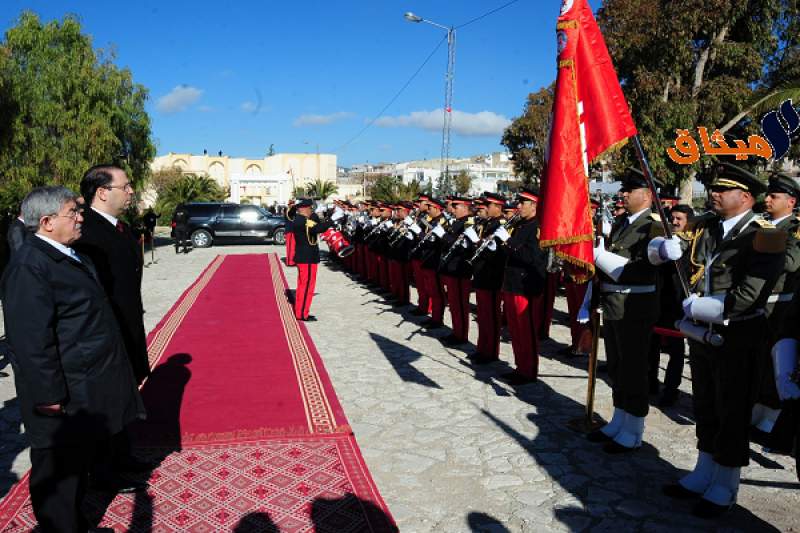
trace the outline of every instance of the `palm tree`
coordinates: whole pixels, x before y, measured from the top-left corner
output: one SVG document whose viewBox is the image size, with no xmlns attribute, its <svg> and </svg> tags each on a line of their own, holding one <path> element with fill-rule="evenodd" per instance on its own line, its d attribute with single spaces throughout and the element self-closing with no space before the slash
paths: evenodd
<svg viewBox="0 0 800 533">
<path fill-rule="evenodd" d="M 313 182 L 306 185 L 306 189 L 305 191 L 308 196 L 313 198 L 317 198 L 324 202 L 330 196 L 338 192 L 338 187 L 334 182 L 318 179 Z"/>
<path fill-rule="evenodd" d="M 169 185 L 162 191 L 156 203 L 156 210 L 160 215 L 162 223 L 169 222 L 176 206 L 182 203 L 223 201 L 229 193 L 219 186 L 214 179 L 204 176 L 199 176 L 192 174 L 187 174 Z"/>
</svg>

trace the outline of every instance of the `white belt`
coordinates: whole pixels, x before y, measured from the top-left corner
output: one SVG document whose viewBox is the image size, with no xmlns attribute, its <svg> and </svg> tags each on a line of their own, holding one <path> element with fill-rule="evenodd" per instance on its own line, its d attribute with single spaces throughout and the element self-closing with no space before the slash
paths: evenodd
<svg viewBox="0 0 800 533">
<path fill-rule="evenodd" d="M 794 293 L 781 293 L 779 294 L 772 294 L 767 298 L 767 303 L 788 302 L 792 301 Z"/>
<path fill-rule="evenodd" d="M 629 294 L 643 294 L 656 292 L 656 285 L 622 285 L 607 283 L 601 283 L 600 288 L 601 292 Z"/>
</svg>

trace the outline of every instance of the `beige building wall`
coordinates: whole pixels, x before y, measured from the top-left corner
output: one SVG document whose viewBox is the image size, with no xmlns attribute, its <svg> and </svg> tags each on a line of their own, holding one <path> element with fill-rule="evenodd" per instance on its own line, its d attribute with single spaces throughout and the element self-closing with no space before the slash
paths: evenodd
<svg viewBox="0 0 800 533">
<path fill-rule="evenodd" d="M 319 179 L 336 182 L 337 156 L 333 154 L 299 153 L 283 153 L 259 159 L 241 158 L 226 156 L 184 154 L 171 152 L 165 155 L 157 156 L 151 164 L 151 170 L 155 172 L 177 167 L 183 172 L 212 177 L 219 185 L 230 190 L 229 202 L 244 202 L 264 205 L 285 204 L 291 197 L 293 189 Z"/>
</svg>

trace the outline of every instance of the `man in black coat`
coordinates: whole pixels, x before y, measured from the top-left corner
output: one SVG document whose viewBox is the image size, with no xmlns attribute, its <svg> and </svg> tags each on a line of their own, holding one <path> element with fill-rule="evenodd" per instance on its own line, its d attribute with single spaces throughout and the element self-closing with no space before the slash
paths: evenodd
<svg viewBox="0 0 800 533">
<path fill-rule="evenodd" d="M 14 255 L 0 282 L 6 334 L 13 351 L 11 357 L 22 416 L 31 447 L 30 493 L 34 513 L 43 532 L 86 532 L 89 526 L 80 508 L 97 445 L 145 412 L 125 350 L 118 325 L 91 261 L 87 256 L 75 252 L 70 246 L 80 235 L 82 218 L 73 193 L 62 187 L 41 187 L 33 190 L 22 203 L 22 212 L 28 228 L 36 231 Z"/>
<path fill-rule="evenodd" d="M 85 210 L 81 236 L 75 244 L 76 250 L 89 256 L 95 265 L 101 282 L 107 293 L 121 328 L 126 348 L 137 382 L 141 383 L 150 372 L 143 319 L 143 306 L 141 296 L 143 261 L 141 249 L 128 225 L 118 219 L 129 205 L 133 194 L 133 188 L 124 170 L 110 165 L 94 166 L 86 172 L 81 182 L 81 192 L 89 208 Z"/>
</svg>

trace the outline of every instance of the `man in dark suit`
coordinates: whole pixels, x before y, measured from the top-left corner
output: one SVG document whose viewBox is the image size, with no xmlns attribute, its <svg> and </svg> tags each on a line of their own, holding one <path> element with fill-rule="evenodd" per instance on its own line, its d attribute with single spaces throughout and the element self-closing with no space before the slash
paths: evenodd
<svg viewBox="0 0 800 533">
<path fill-rule="evenodd" d="M 0 282 L 6 333 L 13 350 L 11 357 L 22 416 L 31 445 L 30 491 L 33 510 L 43 532 L 86 532 L 90 527 L 80 508 L 98 444 L 145 412 L 123 345 L 118 325 L 90 259 L 69 247 L 80 236 L 82 218 L 73 193 L 62 187 L 41 187 L 33 190 L 23 201 L 22 212 L 28 228 L 35 232 L 13 257 Z"/>
<path fill-rule="evenodd" d="M 136 380 L 139 385 L 150 372 L 143 321 L 143 308 L 141 296 L 143 261 L 141 250 L 129 226 L 118 218 L 130 203 L 133 193 L 133 188 L 124 170 L 111 165 L 99 165 L 91 168 L 86 172 L 80 184 L 81 192 L 87 206 L 83 215 L 82 235 L 75 243 L 76 250 L 90 257 L 96 268 L 100 281 L 108 296 L 111 306 L 118 321 L 125 347 Z M 113 450 L 113 468 L 119 471 L 146 471 L 150 465 L 136 460 L 131 453 L 129 439 L 125 431 L 114 437 Z M 124 491 L 140 487 L 109 480 L 114 477 L 107 472 L 102 483 L 106 485 L 115 484 Z"/>
<path fill-rule="evenodd" d="M 21 214 L 17 218 L 12 221 L 7 232 L 7 242 L 9 247 L 10 255 L 11 256 L 19 249 L 29 236 L 30 232 L 26 229 L 24 221 Z"/>
</svg>

